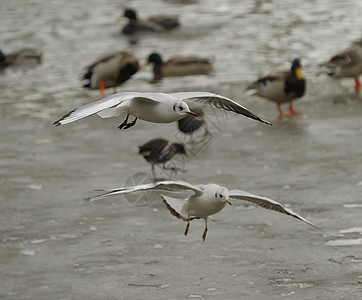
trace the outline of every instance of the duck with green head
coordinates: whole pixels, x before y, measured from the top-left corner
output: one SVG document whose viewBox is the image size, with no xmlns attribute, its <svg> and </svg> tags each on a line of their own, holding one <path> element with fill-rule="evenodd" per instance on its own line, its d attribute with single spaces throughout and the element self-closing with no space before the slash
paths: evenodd
<svg viewBox="0 0 362 300">
<path fill-rule="evenodd" d="M 248 90 L 252 90 L 253 94 L 267 99 L 277 103 L 277 107 L 280 117 L 288 117 L 300 114 L 301 113 L 293 108 L 293 102 L 304 95 L 306 88 L 306 81 L 303 75 L 301 66 L 300 59 L 294 59 L 292 63 L 290 71 L 283 71 L 272 73 L 260 78 L 247 87 Z M 285 114 L 281 108 L 281 103 L 289 103 L 289 113 Z"/>
<path fill-rule="evenodd" d="M 129 21 L 122 29 L 122 33 L 126 35 L 130 35 L 139 33 L 156 32 L 169 31 L 174 29 L 180 26 L 180 24 L 177 17 L 163 14 L 161 15 L 152 16 L 147 19 L 139 19 L 135 10 L 134 9 L 126 8 L 124 14 L 120 17 L 126 17 Z"/>
<path fill-rule="evenodd" d="M 193 75 L 204 74 L 209 74 L 212 70 L 212 64 L 209 58 L 202 58 L 193 56 L 187 57 L 173 57 L 168 60 L 164 62 L 160 54 L 156 52 L 152 52 L 149 56 L 145 65 L 153 64 L 153 68 L 154 80 L 159 80 L 165 77 L 173 77 Z"/>
</svg>

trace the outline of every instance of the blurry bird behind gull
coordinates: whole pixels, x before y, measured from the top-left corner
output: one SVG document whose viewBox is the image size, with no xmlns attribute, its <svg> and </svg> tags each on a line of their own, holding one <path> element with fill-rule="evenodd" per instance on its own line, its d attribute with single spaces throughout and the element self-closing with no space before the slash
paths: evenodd
<svg viewBox="0 0 362 300">
<path fill-rule="evenodd" d="M 166 167 L 165 163 L 172 159 L 176 154 L 186 155 L 186 151 L 184 145 L 179 143 L 171 143 L 167 140 L 162 138 L 157 138 L 152 140 L 139 147 L 139 154 L 143 156 L 151 165 L 153 177 L 156 179 L 155 169 L 155 165 L 161 164 L 163 165 L 163 169 L 167 170 L 171 170 L 175 172 L 181 169 L 174 167 Z"/>
</svg>

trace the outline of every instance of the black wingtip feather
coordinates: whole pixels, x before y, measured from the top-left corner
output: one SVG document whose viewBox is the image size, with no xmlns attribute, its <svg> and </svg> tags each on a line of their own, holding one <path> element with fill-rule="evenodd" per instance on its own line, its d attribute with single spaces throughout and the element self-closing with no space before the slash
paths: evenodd
<svg viewBox="0 0 362 300">
<path fill-rule="evenodd" d="M 75 109 L 71 111 L 59 119 L 52 123 L 52 125 L 56 126 L 60 126 L 61 125 L 60 121 L 61 121 L 72 114 L 75 110 Z"/>
</svg>

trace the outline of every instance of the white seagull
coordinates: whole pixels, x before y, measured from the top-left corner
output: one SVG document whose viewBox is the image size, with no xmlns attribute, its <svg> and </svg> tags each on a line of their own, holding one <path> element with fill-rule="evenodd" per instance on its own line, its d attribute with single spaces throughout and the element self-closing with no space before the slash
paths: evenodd
<svg viewBox="0 0 362 300">
<path fill-rule="evenodd" d="M 88 104 L 75 109 L 53 123 L 53 125 L 57 126 L 70 123 L 92 115 L 96 114 L 103 118 L 115 117 L 125 113 L 127 119 L 117 128 L 122 129 L 126 129 L 135 125 L 137 118 L 150 122 L 157 123 L 170 123 L 181 119 L 187 115 L 192 115 L 196 116 L 198 115 L 190 110 L 189 105 L 202 107 L 208 105 L 221 109 L 234 112 L 270 125 L 268 121 L 264 120 L 251 112 L 246 108 L 234 101 L 226 97 L 208 92 L 183 92 L 166 94 L 166 93 L 121 92 Z M 130 115 L 136 116 L 132 122 L 127 122 Z"/>
<path fill-rule="evenodd" d="M 156 191 L 160 192 L 162 200 L 171 214 L 187 223 L 184 234 L 187 235 L 189 230 L 190 222 L 195 219 L 205 219 L 205 229 L 202 236 L 204 242 L 207 232 L 207 222 L 208 216 L 215 214 L 222 210 L 227 203 L 231 205 L 230 199 L 242 200 L 254 203 L 266 209 L 273 210 L 296 218 L 318 229 L 318 227 L 306 219 L 297 214 L 290 209 L 274 200 L 247 192 L 240 190 L 232 190 L 230 191 L 226 188 L 216 184 L 195 185 L 182 181 L 162 181 L 157 183 L 151 183 L 121 188 L 101 190 L 106 192 L 105 193 L 88 198 L 84 201 L 94 201 L 104 199 L 113 196 L 138 192 Z M 186 191 L 190 195 L 183 199 L 179 199 L 181 194 L 185 195 Z"/>
</svg>

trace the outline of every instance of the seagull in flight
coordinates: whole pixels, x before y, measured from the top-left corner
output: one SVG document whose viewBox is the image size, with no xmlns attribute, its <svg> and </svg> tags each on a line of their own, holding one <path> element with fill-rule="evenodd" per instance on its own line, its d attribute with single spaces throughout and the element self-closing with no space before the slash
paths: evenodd
<svg viewBox="0 0 362 300">
<path fill-rule="evenodd" d="M 209 106 L 241 114 L 249 118 L 271 125 L 269 122 L 256 115 L 238 103 L 226 97 L 220 95 L 207 92 L 196 92 L 160 93 L 123 92 L 114 94 L 100 100 L 90 103 L 75 109 L 68 113 L 52 124 L 56 126 L 70 123 L 95 114 L 103 118 L 115 117 L 123 114 L 127 116 L 122 124 L 118 126 L 118 129 L 126 129 L 135 125 L 138 118 L 148 122 L 159 123 L 169 123 L 177 121 L 188 115 L 198 116 L 195 112 L 191 111 L 189 106 Z M 128 121 L 130 114 L 136 118 L 131 122 Z"/>
<path fill-rule="evenodd" d="M 205 223 L 205 228 L 202 237 L 204 242 L 208 230 L 207 225 L 208 216 L 215 214 L 222 210 L 226 204 L 231 204 L 231 199 L 248 201 L 261 207 L 291 216 L 316 228 L 319 228 L 309 221 L 282 204 L 266 197 L 260 196 L 241 190 L 236 189 L 230 191 L 225 187 L 215 184 L 207 184 L 195 185 L 182 181 L 163 181 L 155 183 L 150 183 L 120 188 L 103 190 L 105 193 L 85 199 L 86 202 L 101 200 L 109 197 L 139 192 L 158 191 L 161 195 L 163 202 L 172 215 L 188 223 L 184 233 L 187 237 L 191 221 L 195 219 L 204 219 Z M 187 197 L 184 196 L 188 193 Z"/>
</svg>

